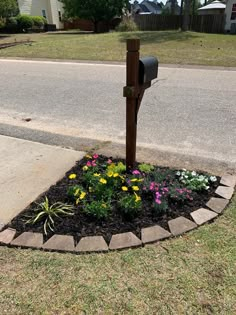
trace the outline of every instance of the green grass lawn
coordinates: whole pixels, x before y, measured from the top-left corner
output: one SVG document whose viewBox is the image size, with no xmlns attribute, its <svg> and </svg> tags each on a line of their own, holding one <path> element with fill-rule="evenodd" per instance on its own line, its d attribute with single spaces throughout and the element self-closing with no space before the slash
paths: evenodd
<svg viewBox="0 0 236 315">
<path fill-rule="evenodd" d="M 0 36 L 0 43 L 18 41 L 22 39 L 32 40 L 33 44 L 27 44 L 0 50 L 0 57 L 48 58 L 57 59 L 88 60 L 115 61 L 125 61 L 126 47 L 125 42 L 127 38 L 137 37 L 141 39 L 141 55 L 153 55 L 158 57 L 161 64 L 165 63 L 180 64 L 205 65 L 216 66 L 236 66 L 236 36 L 220 34 L 209 34 L 190 32 L 185 33 L 178 31 L 159 31 L 157 32 L 111 33 L 101 34 L 77 34 L 73 33 L 63 34 L 19 34 L 6 37 Z"/>
<path fill-rule="evenodd" d="M 162 242 L 158 246 L 153 245 L 138 249 L 104 254 L 82 255 L 62 254 L 0 247 L 0 296 L 1 314 L 77 314 L 164 314 L 221 314 L 230 315 L 236 314 L 236 196 L 234 196 L 230 206 L 213 224 L 203 226 L 196 230 L 181 237 Z"/>
</svg>

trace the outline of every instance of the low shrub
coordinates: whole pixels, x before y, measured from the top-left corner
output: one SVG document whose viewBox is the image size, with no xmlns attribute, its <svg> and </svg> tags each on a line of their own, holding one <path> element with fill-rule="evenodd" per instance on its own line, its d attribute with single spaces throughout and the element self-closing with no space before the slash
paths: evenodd
<svg viewBox="0 0 236 315">
<path fill-rule="evenodd" d="M 43 28 L 43 27 L 47 22 L 45 18 L 40 16 L 31 16 L 33 22 L 33 26 L 35 26 L 37 28 Z"/>
<path fill-rule="evenodd" d="M 5 27 L 7 33 L 8 32 L 14 33 L 19 32 L 19 28 L 17 18 L 15 17 L 11 17 L 7 19 Z"/>
<path fill-rule="evenodd" d="M 128 18 L 124 19 L 123 19 L 120 24 L 116 27 L 116 31 L 119 32 L 132 32 L 137 31 L 139 30 L 137 24 L 132 20 L 134 19 Z"/>
<path fill-rule="evenodd" d="M 27 30 L 32 28 L 34 24 L 32 17 L 28 15 L 19 15 L 17 18 L 17 20 L 20 31 L 27 31 Z"/>
</svg>

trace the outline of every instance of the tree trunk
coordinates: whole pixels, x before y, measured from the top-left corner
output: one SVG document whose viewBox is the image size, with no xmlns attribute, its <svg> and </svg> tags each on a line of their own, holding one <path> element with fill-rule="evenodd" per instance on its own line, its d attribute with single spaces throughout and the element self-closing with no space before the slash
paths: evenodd
<svg viewBox="0 0 236 315">
<path fill-rule="evenodd" d="M 180 14 L 182 17 L 183 11 L 183 6 L 184 0 L 181 0 Z"/>
<path fill-rule="evenodd" d="M 190 14 L 191 0 L 185 0 L 184 12 L 183 19 L 182 31 L 188 31 L 189 29 L 190 18 Z"/>
</svg>

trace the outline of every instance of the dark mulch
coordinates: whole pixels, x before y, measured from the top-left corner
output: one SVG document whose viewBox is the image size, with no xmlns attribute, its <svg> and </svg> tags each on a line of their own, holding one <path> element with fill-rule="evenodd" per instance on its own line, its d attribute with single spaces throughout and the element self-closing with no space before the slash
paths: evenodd
<svg viewBox="0 0 236 315">
<path fill-rule="evenodd" d="M 168 211 L 162 214 L 154 215 L 150 200 L 145 200 L 142 198 L 143 204 L 143 208 L 139 216 L 131 221 L 126 220 L 122 217 L 117 209 L 114 209 L 110 216 L 105 220 L 98 220 L 83 213 L 78 206 L 73 217 L 65 217 L 56 221 L 54 233 L 50 232 L 43 238 L 46 240 L 55 234 L 73 235 L 77 243 L 81 237 L 87 236 L 102 235 L 108 243 L 109 242 L 113 234 L 132 231 L 136 236 L 140 237 L 141 232 L 141 228 L 151 226 L 157 224 L 166 229 L 168 228 L 168 220 L 182 216 L 191 219 L 190 213 L 195 210 L 204 206 L 211 196 L 215 196 L 215 190 L 219 183 L 219 177 L 217 181 L 211 185 L 209 190 L 191 194 L 194 201 L 185 201 L 185 203 L 175 202 L 170 202 Z M 37 199 L 36 202 L 39 203 L 43 201 L 45 196 L 47 196 L 51 204 L 58 201 L 67 203 L 72 202 L 68 199 L 67 192 L 68 186 L 70 186 L 72 182 L 68 179 L 68 175 L 72 173 L 78 174 L 78 179 L 81 172 L 81 166 L 86 165 L 86 160 L 82 159 L 81 161 L 77 162 L 76 166 L 66 173 L 65 177 L 55 185 L 51 186 L 49 190 Z M 26 231 L 43 232 L 43 223 L 38 223 L 34 225 L 25 224 L 26 220 L 35 208 L 35 203 L 31 203 L 23 212 L 14 219 L 9 226 L 16 229 L 18 234 Z M 156 172 L 165 172 L 169 168 L 155 167 Z M 102 157 L 106 160 L 108 158 Z"/>
</svg>

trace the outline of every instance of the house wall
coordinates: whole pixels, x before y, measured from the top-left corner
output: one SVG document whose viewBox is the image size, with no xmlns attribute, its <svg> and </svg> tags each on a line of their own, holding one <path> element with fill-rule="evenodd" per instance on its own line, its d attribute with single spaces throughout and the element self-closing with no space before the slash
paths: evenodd
<svg viewBox="0 0 236 315">
<path fill-rule="evenodd" d="M 62 29 L 64 24 L 59 21 L 59 16 L 58 11 L 61 11 L 61 15 L 63 15 L 63 4 L 57 0 L 18 0 L 19 9 L 21 14 L 26 14 L 36 16 L 43 16 L 43 14 L 42 10 L 45 10 L 46 16 L 49 25 L 50 24 L 56 24 L 57 29 Z"/>
<path fill-rule="evenodd" d="M 57 0 L 49 0 L 51 11 L 51 15 L 53 23 L 51 24 L 56 24 L 57 29 L 61 29 L 63 28 L 63 24 L 60 20 L 59 22 L 59 12 L 60 10 L 62 16 L 64 11 L 63 8 L 63 4 Z"/>
<path fill-rule="evenodd" d="M 232 23 L 236 23 L 236 18 L 233 20 L 231 20 L 232 8 L 234 3 L 236 6 L 236 0 L 228 0 L 226 4 L 226 8 L 225 11 L 226 17 L 225 30 L 226 32 L 230 32 L 231 26 Z"/>
</svg>

